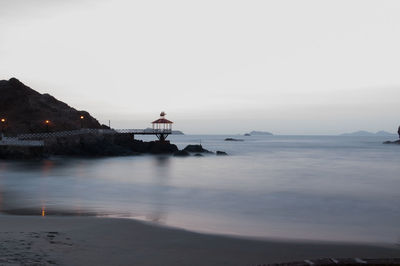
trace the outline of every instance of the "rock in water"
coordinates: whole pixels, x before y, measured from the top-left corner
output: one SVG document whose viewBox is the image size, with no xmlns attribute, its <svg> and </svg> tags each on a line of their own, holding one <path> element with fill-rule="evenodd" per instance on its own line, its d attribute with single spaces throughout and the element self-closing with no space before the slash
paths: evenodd
<svg viewBox="0 0 400 266">
<path fill-rule="evenodd" d="M 216 155 L 221 156 L 228 155 L 226 152 L 222 151 L 216 151 Z"/>
<path fill-rule="evenodd" d="M 168 141 L 163 142 L 161 141 L 153 141 L 148 143 L 150 143 L 150 148 L 149 152 L 153 154 L 172 154 L 178 151 L 178 149 L 176 145 L 172 144 Z"/>
<path fill-rule="evenodd" d="M 228 138 L 227 138 L 226 137 L 225 141 L 245 141 L 242 139 Z"/>
<path fill-rule="evenodd" d="M 396 140 L 398 141 L 386 141 L 382 143 L 384 144 L 399 144 L 400 146 L 400 140 Z"/>
<path fill-rule="evenodd" d="M 195 153 L 213 153 L 203 148 L 202 145 L 189 145 L 184 148 L 184 151 Z"/>
</svg>

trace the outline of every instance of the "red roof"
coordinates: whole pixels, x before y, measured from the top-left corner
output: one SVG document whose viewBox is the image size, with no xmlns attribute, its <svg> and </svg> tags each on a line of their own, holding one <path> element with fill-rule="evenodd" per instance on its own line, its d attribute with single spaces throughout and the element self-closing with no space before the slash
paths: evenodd
<svg viewBox="0 0 400 266">
<path fill-rule="evenodd" d="M 152 124 L 159 123 L 168 124 L 172 124 L 173 122 L 164 118 L 159 118 L 161 119 L 158 119 L 152 122 Z"/>
</svg>

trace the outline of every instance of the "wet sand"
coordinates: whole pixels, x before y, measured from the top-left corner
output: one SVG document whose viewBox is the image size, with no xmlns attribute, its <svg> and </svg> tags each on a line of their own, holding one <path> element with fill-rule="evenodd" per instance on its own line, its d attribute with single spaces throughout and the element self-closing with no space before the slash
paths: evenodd
<svg viewBox="0 0 400 266">
<path fill-rule="evenodd" d="M 395 245 L 374 245 L 337 243 L 261 240 L 244 239 L 231 237 L 202 234 L 176 229 L 157 226 L 127 219 L 119 219 L 88 217 L 52 217 L 0 215 L 0 265 L 133 265 L 256 265 L 281 262 L 300 261 L 307 259 L 326 258 L 400 258 L 400 247 Z"/>
</svg>

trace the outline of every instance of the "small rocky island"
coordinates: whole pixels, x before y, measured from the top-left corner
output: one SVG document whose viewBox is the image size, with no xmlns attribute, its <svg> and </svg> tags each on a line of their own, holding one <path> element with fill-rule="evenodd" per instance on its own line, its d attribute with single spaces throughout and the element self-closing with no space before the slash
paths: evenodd
<svg viewBox="0 0 400 266">
<path fill-rule="evenodd" d="M 398 131 L 399 139 L 394 141 L 386 141 L 382 143 L 384 144 L 396 144 L 400 145 L 400 127 L 399 125 Z"/>
<path fill-rule="evenodd" d="M 9 80 L 0 80 L 0 125 L 1 129 L 0 140 L 0 159 L 22 159 L 45 158 L 52 156 L 122 156 L 146 153 L 155 154 L 178 154 L 185 151 L 189 152 L 190 145 L 180 152 L 176 145 L 162 138 L 161 140 L 147 142 L 134 139 L 134 133 L 120 132 L 101 124 L 86 111 L 77 110 L 48 94 L 41 94 L 25 85 L 14 77 Z M 176 134 L 183 134 L 179 130 Z M 195 151 L 200 153 L 205 151 Z"/>
<path fill-rule="evenodd" d="M 224 141 L 245 141 L 243 139 L 229 138 L 225 138 Z"/>
</svg>

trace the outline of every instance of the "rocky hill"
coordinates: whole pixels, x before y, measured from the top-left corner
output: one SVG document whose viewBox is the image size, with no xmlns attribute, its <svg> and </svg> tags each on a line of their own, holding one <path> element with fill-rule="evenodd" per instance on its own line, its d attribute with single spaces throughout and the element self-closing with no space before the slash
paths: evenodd
<svg viewBox="0 0 400 266">
<path fill-rule="evenodd" d="M 100 128 L 103 126 L 86 111 L 79 111 L 60 101 L 48 94 L 41 94 L 27 86 L 14 77 L 9 80 L 0 80 L 0 118 L 5 118 L 6 122 L 2 125 L 8 135 L 19 133 L 27 133 L 51 131 L 55 131 L 72 130 L 81 128 L 81 122 L 83 127 L 88 128 Z M 49 121 L 48 125 L 44 122 L 47 120 Z M 80 116 L 84 117 L 82 122 Z"/>
</svg>

